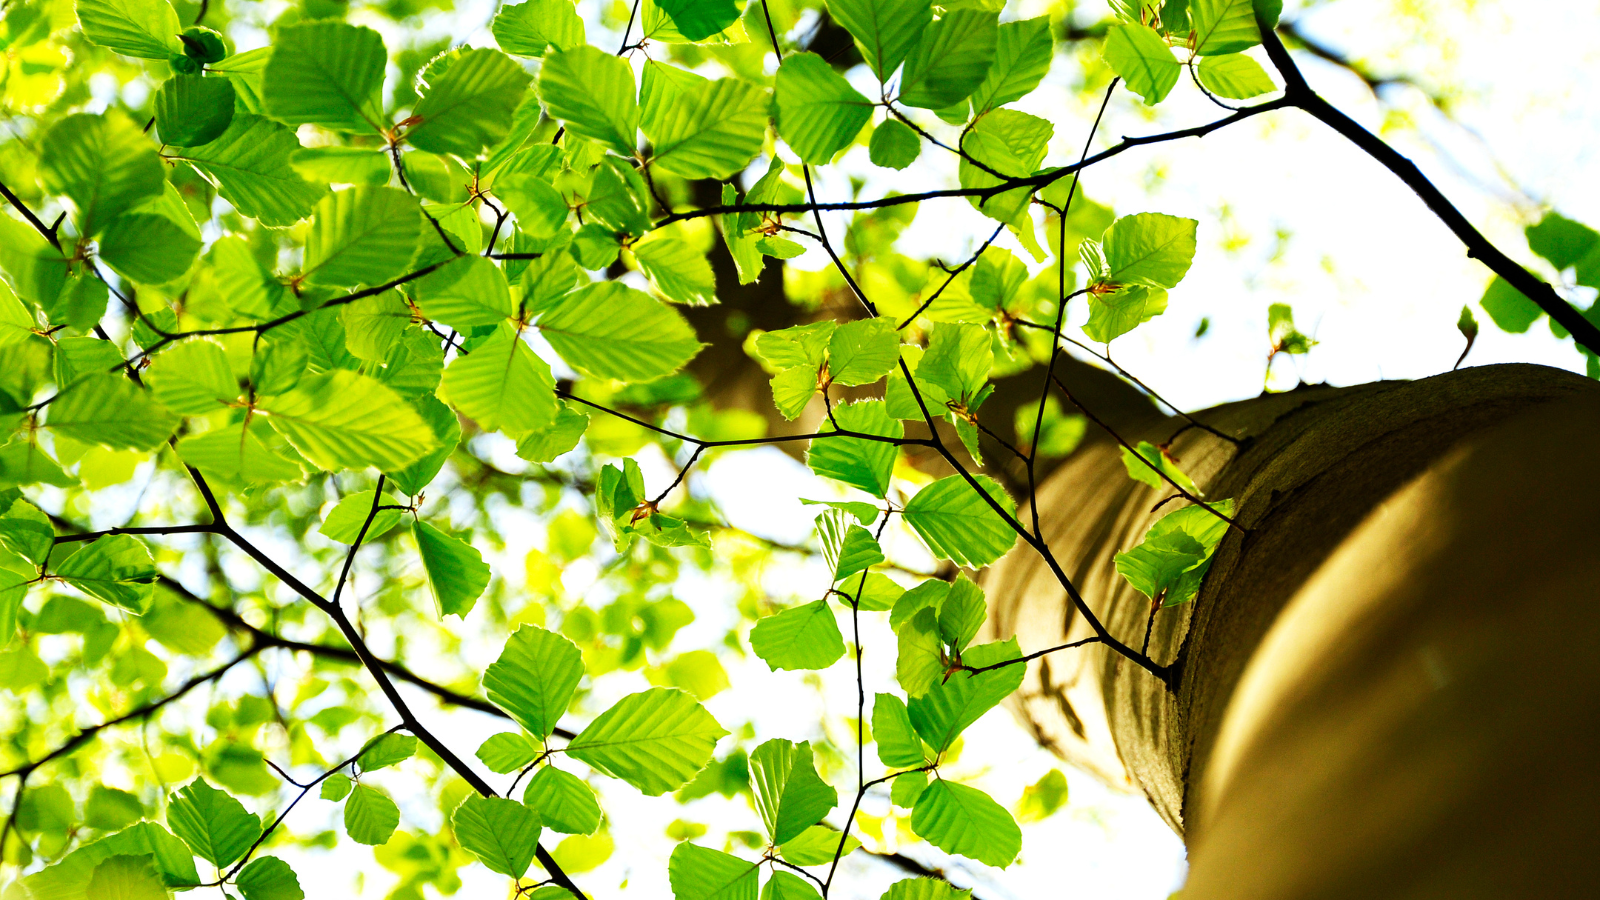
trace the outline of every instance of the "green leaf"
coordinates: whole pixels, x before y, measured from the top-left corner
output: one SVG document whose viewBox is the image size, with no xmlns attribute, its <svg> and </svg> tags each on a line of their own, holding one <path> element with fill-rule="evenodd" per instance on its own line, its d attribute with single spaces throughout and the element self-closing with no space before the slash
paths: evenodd
<svg viewBox="0 0 1600 900">
<path fill-rule="evenodd" d="M 958 889 L 942 879 L 933 877 L 921 877 L 896 882 L 882 896 L 881 900 L 968 900 L 971 896 L 971 889 Z"/>
<path fill-rule="evenodd" d="M 919 157 L 921 146 L 919 136 L 907 125 L 895 119 L 889 119 L 876 126 L 869 142 L 869 158 L 875 165 L 902 171 Z"/>
<path fill-rule="evenodd" d="M 486 431 L 503 431 L 510 437 L 519 438 L 549 427 L 554 421 L 559 408 L 554 392 L 555 384 L 549 366 L 509 327 L 502 328 L 468 354 L 458 356 L 444 371 L 439 396 Z"/>
<path fill-rule="evenodd" d="M 728 78 L 705 81 L 688 89 L 649 124 L 653 126 L 645 131 L 653 146 L 653 165 L 690 179 L 706 178 L 727 179 L 743 169 L 761 149 L 768 116 L 767 94 L 757 86 L 738 79 Z M 780 69 L 779 91 L 783 84 Z"/>
<path fill-rule="evenodd" d="M 474 752 L 478 759 L 493 772 L 504 774 L 522 768 L 535 760 L 539 754 L 538 748 L 520 733 L 505 732 L 491 736 Z"/>
<path fill-rule="evenodd" d="M 529 57 L 541 57 L 551 46 L 559 52 L 586 44 L 584 25 L 571 0 L 530 0 L 524 3 L 503 6 L 495 17 L 491 27 L 496 41 L 505 52 L 515 55 Z"/>
<path fill-rule="evenodd" d="M 881 548 L 870 532 L 858 525 L 847 525 L 844 521 L 842 512 L 831 511 L 819 518 L 818 522 L 822 540 L 825 560 L 834 571 L 833 581 L 837 582 L 885 560 Z"/>
<path fill-rule="evenodd" d="M 179 146 L 198 146 L 214 140 L 226 131 L 234 115 L 235 93 L 231 82 L 226 78 L 179 74 L 168 80 L 158 89 L 155 101 L 155 115 L 157 132 L 162 142 Z"/>
<path fill-rule="evenodd" d="M 417 149 L 435 153 L 452 153 L 469 159 L 504 139 L 509 132 L 513 116 L 530 82 L 530 77 L 521 66 L 500 51 L 487 48 L 465 49 L 431 85 L 413 109 L 411 119 L 419 120 L 404 136 Z"/>
<path fill-rule="evenodd" d="M 761 891 L 761 900 L 820 900 L 820 895 L 810 882 L 791 872 L 775 869 L 768 878 Z"/>
<path fill-rule="evenodd" d="M 49 406 L 45 426 L 58 434 L 90 444 L 98 444 L 116 449 L 149 450 L 158 447 L 177 426 L 178 420 L 154 401 L 148 392 L 139 389 L 121 375 L 96 374 L 85 377 L 63 390 Z"/>
<path fill-rule="evenodd" d="M 849 437 L 826 437 L 814 439 L 807 456 L 807 463 L 814 472 L 868 492 L 880 498 L 886 497 L 899 447 L 892 443 Z M 899 421 L 890 418 L 882 401 L 872 400 L 838 406 L 833 409 L 833 418 L 842 430 L 863 434 L 871 434 L 898 439 L 904 437 L 904 427 Z M 830 422 L 827 431 L 833 430 Z"/>
<path fill-rule="evenodd" d="M 916 377 L 937 387 L 947 396 L 966 407 L 987 382 L 993 363 L 992 341 L 988 332 L 982 326 L 960 323 L 936 323 L 931 331 L 928 348 L 916 370 Z"/>
<path fill-rule="evenodd" d="M 894 604 L 904 593 L 904 589 L 890 578 L 878 572 L 868 572 L 864 581 L 857 588 L 845 590 L 862 611 L 886 611 L 891 609 Z"/>
<path fill-rule="evenodd" d="M 435 449 L 402 469 L 392 470 L 388 473 L 402 493 L 414 496 L 422 491 L 440 471 L 444 462 L 455 449 L 461 438 L 460 424 L 455 414 L 444 404 L 431 394 L 424 393 L 412 401 L 413 407 L 435 435 L 439 445 Z"/>
<path fill-rule="evenodd" d="M 997 13 L 974 9 L 957 9 L 950 12 L 924 29 L 916 45 L 908 54 L 901 83 L 899 100 L 906 105 L 933 110 L 943 109 L 965 99 L 984 82 L 997 54 Z"/>
<path fill-rule="evenodd" d="M 643 383 L 675 372 L 689 362 L 702 346 L 690 325 L 679 313 L 644 293 L 613 281 L 587 285 L 561 299 L 544 311 L 536 323 L 550 344 L 570 366 L 599 377 Z"/>
<path fill-rule="evenodd" d="M 69 584 L 101 600 L 132 612 L 143 614 L 149 607 L 153 584 L 160 575 L 147 548 L 141 541 L 128 535 L 108 535 L 87 544 L 53 568 L 54 574 Z"/>
<path fill-rule="evenodd" d="M 801 835 L 788 841 L 779 848 L 784 859 L 797 865 L 812 866 L 831 864 L 836 852 L 841 858 L 861 846 L 861 842 L 853 836 L 846 838 L 841 851 L 840 844 L 841 834 L 838 830 L 819 824 L 806 829 Z"/>
<path fill-rule="evenodd" d="M 1146 322 L 1165 311 L 1168 300 L 1168 293 L 1163 289 L 1134 284 L 1119 288 L 1109 293 L 1090 295 L 1091 317 L 1082 329 L 1091 339 L 1106 343 Z"/>
<path fill-rule="evenodd" d="M 410 758 L 415 755 L 418 741 L 412 734 L 387 733 L 370 740 L 360 753 L 357 762 L 363 773 L 373 771 L 391 766 Z"/>
<path fill-rule="evenodd" d="M 576 646 L 565 638 L 535 626 L 524 625 L 509 638 L 499 658 L 484 671 L 483 684 L 489 701 L 503 709 L 539 741 L 545 741 L 567 708 L 583 673 L 582 657 Z"/>
<path fill-rule="evenodd" d="M 520 458 L 537 463 L 549 463 L 575 448 L 588 427 L 590 417 L 585 413 L 577 411 L 563 404 L 559 409 L 555 421 L 549 428 L 531 433 L 518 441 L 516 452 Z"/>
<path fill-rule="evenodd" d="M 319 793 L 321 799 L 336 802 L 343 800 L 351 792 L 355 782 L 347 775 L 336 773 L 325 778 Z"/>
<path fill-rule="evenodd" d="M 315 219 L 306 239 L 303 275 L 307 284 L 334 287 L 350 287 L 360 284 L 377 285 L 406 270 L 416 253 L 424 222 L 417 201 L 402 191 L 385 187 L 358 186 L 326 195 L 314 208 Z"/>
<path fill-rule="evenodd" d="M 655 688 L 627 696 L 604 712 L 567 745 L 568 754 L 625 781 L 652 797 L 682 786 L 709 761 L 717 740 L 728 732 L 688 694 L 675 689 Z"/>
<path fill-rule="evenodd" d="M 262 73 L 262 102 L 268 114 L 290 125 L 313 124 L 345 132 L 382 131 L 384 126 L 381 92 L 388 55 L 381 36 L 374 30 L 334 20 L 319 20 L 279 26 L 271 55 Z"/>
<path fill-rule="evenodd" d="M 168 824 L 174 833 L 199 856 L 220 868 L 228 866 L 239 859 L 261 834 L 261 821 L 246 810 L 238 800 L 198 778 L 170 796 L 167 812 Z"/>
<path fill-rule="evenodd" d="M 527 806 L 510 799 L 485 797 L 475 793 L 468 796 L 452 815 L 452 829 L 461 846 L 473 854 L 490 870 L 514 878 L 521 878 L 526 872 L 534 856 L 541 827 L 539 814 Z"/>
<path fill-rule="evenodd" d="M 680 844 L 673 850 L 669 863 L 669 879 L 675 900 L 757 900 L 760 866 L 729 854 L 685 842 Z"/>
<path fill-rule="evenodd" d="M 634 153 L 639 117 L 633 73 L 626 61 L 586 44 L 548 56 L 540 74 L 539 91 L 552 117 L 562 120 L 573 134 L 593 140 L 626 157 Z"/>
<path fill-rule="evenodd" d="M 186 463 L 194 466 L 209 476 L 226 481 L 260 483 L 298 480 L 305 474 L 300 467 L 262 439 L 264 434 L 273 444 L 282 444 L 282 438 L 272 433 L 270 427 L 258 421 L 249 430 L 243 422 L 199 434 L 191 434 L 181 439 L 177 446 L 179 457 Z"/>
<path fill-rule="evenodd" d="M 1191 44 L 1197 54 L 1203 56 L 1236 53 L 1262 42 L 1255 17 L 1255 0 L 1190 0 L 1189 10 L 1192 27 Z"/>
<path fill-rule="evenodd" d="M 1192 263 L 1196 250 L 1197 220 L 1155 213 L 1141 213 L 1118 218 L 1105 233 L 1102 246 L 1108 268 L 1107 280 L 1114 284 L 1139 284 L 1154 288 L 1172 289 L 1181 281 Z"/>
<path fill-rule="evenodd" d="M 802 367 L 795 367 L 778 373 L 771 380 L 774 405 L 785 418 L 792 420 L 802 412 L 819 389 L 816 372 Z"/>
<path fill-rule="evenodd" d="M 44 564 L 53 546 L 55 530 L 48 516 L 36 506 L 24 499 L 16 499 L 8 508 L 0 512 L 0 546 L 20 555 L 36 566 Z"/>
<path fill-rule="evenodd" d="M 1162 491 L 1170 490 L 1169 482 L 1160 476 L 1164 474 L 1175 484 L 1192 494 L 1200 493 L 1197 486 L 1161 449 L 1147 441 L 1142 441 L 1136 446 L 1137 454 L 1124 447 L 1121 451 L 1121 458 L 1130 478 Z"/>
<path fill-rule="evenodd" d="M 1025 404 L 1018 407 L 1014 417 L 1015 432 L 1024 449 L 1033 446 L 1040 458 L 1061 458 L 1073 452 L 1081 442 L 1086 431 L 1087 419 L 1081 415 L 1067 415 L 1062 412 L 1061 405 L 1053 395 L 1045 399 L 1044 413 L 1037 440 L 1034 433 L 1035 423 L 1039 421 L 1037 402 Z"/>
<path fill-rule="evenodd" d="M 40 328 L 31 311 L 17 296 L 5 281 L 0 280 L 0 348 L 25 341 Z"/>
<path fill-rule="evenodd" d="M 525 173 L 513 173 L 495 181 L 495 192 L 516 217 L 519 228 L 525 233 L 541 239 L 551 238 L 564 230 L 570 213 L 567 201 L 557 189 L 547 181 Z"/>
<path fill-rule="evenodd" d="M 961 145 L 968 156 L 992 170 L 1011 177 L 1031 175 L 1040 167 L 1053 132 L 1053 126 L 1046 120 L 1014 110 L 1002 109 L 990 112 L 979 119 L 965 135 Z M 1016 188 L 985 199 L 972 197 L 968 200 L 985 215 L 998 221 L 1015 223 L 1024 215 L 1031 198 L 1028 188 Z M 1000 184 L 1000 179 L 964 158 L 958 166 L 959 181 L 964 188 L 985 188 Z"/>
<path fill-rule="evenodd" d="M 243 214 L 258 219 L 261 224 L 275 227 L 286 226 L 306 217 L 327 191 L 327 183 L 314 183 L 303 178 L 292 161 L 301 148 L 293 130 L 262 116 L 237 114 L 222 135 L 204 146 L 187 148 L 180 156 L 218 184 L 220 193 Z M 379 157 L 386 181 L 389 167 Z"/>
<path fill-rule="evenodd" d="M 831 18 L 846 28 L 855 39 L 866 61 L 880 82 L 886 82 L 916 44 L 932 21 L 932 5 L 930 0 L 830 0 L 827 5 Z"/>
<path fill-rule="evenodd" d="M 1036 88 L 1049 69 L 1054 49 L 1048 15 L 1030 19 L 1004 23 L 998 26 L 995 62 L 971 97 L 974 116 L 979 116 L 1026 96 Z"/>
<path fill-rule="evenodd" d="M 121 112 L 98 115 L 76 114 L 60 119 L 42 136 L 39 153 L 39 173 L 47 191 L 68 196 L 77 211 L 81 232 L 87 236 L 97 235 L 117 217 L 162 194 L 165 178 L 154 144 Z"/>
<path fill-rule="evenodd" d="M 893 694 L 879 693 L 875 695 L 871 721 L 871 731 L 877 746 L 877 756 L 885 766 L 891 768 L 905 768 L 918 767 L 927 763 L 922 742 L 913 727 L 905 703 Z"/>
<path fill-rule="evenodd" d="M 816 771 L 809 742 L 796 743 L 775 738 L 766 742 L 751 753 L 749 763 L 756 807 L 772 843 L 782 844 L 794 838 L 819 821 L 838 804 L 838 792 L 822 780 Z"/>
<path fill-rule="evenodd" d="M 653 286 L 668 300 L 691 306 L 708 306 L 717 303 L 714 273 L 705 253 L 696 249 L 683 240 L 659 232 L 633 244 L 632 250 L 641 270 L 650 280 Z"/>
<path fill-rule="evenodd" d="M 1277 90 L 1277 86 L 1263 68 L 1251 57 L 1241 54 L 1226 54 L 1203 57 L 1200 61 L 1197 72 L 1201 84 L 1214 94 L 1228 99 L 1248 99 Z"/>
<path fill-rule="evenodd" d="M 1497 276 L 1491 281 L 1479 304 L 1501 330 L 1512 333 L 1523 333 L 1544 314 L 1540 307 L 1501 277 Z"/>
<path fill-rule="evenodd" d="M 182 44 L 177 38 L 183 27 L 174 8 L 167 0 L 79 0 L 76 6 L 78 20 L 81 24 L 84 36 L 93 42 L 123 55 L 146 59 L 165 60 L 172 54 L 181 52 Z"/>
<path fill-rule="evenodd" d="M 322 374 L 305 376 L 292 391 L 259 399 L 258 410 L 267 414 L 273 427 L 312 463 L 328 471 L 373 466 L 385 471 L 402 469 L 438 445 L 438 438 L 417 412 L 386 386 L 372 378 L 344 369 L 337 369 Z"/>
<path fill-rule="evenodd" d="M 832 335 L 838 324 L 832 320 L 823 320 L 816 322 L 763 333 L 756 338 L 755 344 L 758 354 L 770 364 L 778 368 L 805 367 L 815 372 L 821 365 Z"/>
<path fill-rule="evenodd" d="M 192 218 L 184 221 L 154 212 L 136 212 L 123 215 L 112 221 L 101 236 L 99 254 L 105 264 L 124 277 L 143 284 L 162 284 L 181 277 L 193 264 L 201 245 L 200 237 L 190 231 L 194 226 Z"/>
<path fill-rule="evenodd" d="M 412 526 L 439 617 L 454 614 L 463 619 L 470 611 L 490 581 L 490 568 L 478 550 L 460 539 L 453 537 L 425 522 L 417 521 Z"/>
<path fill-rule="evenodd" d="M 953 672 L 949 678 L 932 685 L 924 695 L 910 699 L 908 706 L 909 717 L 919 736 L 938 752 L 948 749 L 962 731 L 1016 690 L 1022 682 L 1026 666 L 1014 664 L 976 674 L 963 671 Z M 962 655 L 962 664 L 978 668 L 1021 657 L 1016 638 L 1006 641 L 969 647 Z"/>
<path fill-rule="evenodd" d="M 254 859 L 239 872 L 235 879 L 235 884 L 246 900 L 304 900 L 305 895 L 293 870 L 288 863 L 275 857 L 265 856 Z"/>
<path fill-rule="evenodd" d="M 936 556 L 954 561 L 959 565 L 977 568 L 988 565 L 1003 556 L 1015 542 L 1016 534 L 1006 520 L 998 513 L 959 474 L 943 478 L 922 489 L 907 504 L 903 516 Z M 978 475 L 976 481 L 1007 515 L 1014 516 L 1014 502 L 999 484 L 986 476 Z"/>
<path fill-rule="evenodd" d="M 185 415 L 202 415 L 216 411 L 239 399 L 240 389 L 222 345 L 212 340 L 196 338 L 178 342 L 155 356 L 148 371 L 144 377 L 151 393 L 170 410 Z"/>
<path fill-rule="evenodd" d="M 1555 212 L 1547 212 L 1538 223 L 1525 227 L 1525 233 L 1530 250 L 1547 260 L 1558 270 L 1577 265 L 1582 262 L 1600 247 L 1600 233 L 1582 224 L 1566 218 Z"/>
<path fill-rule="evenodd" d="M 910 810 L 914 808 L 916 800 L 927 787 L 929 779 L 926 771 L 913 770 L 898 774 L 892 782 L 890 800 L 892 805 L 901 809 Z"/>
<path fill-rule="evenodd" d="M 825 600 L 818 600 L 760 619 L 752 629 L 749 638 L 752 650 L 774 670 L 819 669 L 827 668 L 844 655 L 845 646 L 833 612 Z"/>
<path fill-rule="evenodd" d="M 85 896 L 110 900 L 167 900 L 169 893 L 150 859 L 127 855 L 108 856 L 95 867 L 85 889 Z"/>
<path fill-rule="evenodd" d="M 967 857 L 989 865 L 1005 868 L 1014 860 L 1021 848 L 1021 830 L 1007 811 L 981 790 L 937 779 L 919 797 L 911 819 L 912 831 L 946 852 Z"/>
<path fill-rule="evenodd" d="M 729 27 L 738 19 L 740 12 L 735 0 L 657 0 L 656 4 L 671 20 L 679 34 L 687 41 L 700 41 L 717 34 Z"/>
<path fill-rule="evenodd" d="M 879 508 L 874 504 L 862 501 L 823 501 L 799 498 L 802 505 L 818 505 L 845 512 L 856 518 L 860 524 L 869 525 L 875 521 L 880 512 Z"/>
<path fill-rule="evenodd" d="M 911 698 L 923 696 L 944 674 L 946 669 L 942 642 L 939 635 L 936 609 L 924 608 L 915 612 L 901 626 L 896 626 L 898 650 L 896 665 L 896 679 Z"/>
<path fill-rule="evenodd" d="M 987 609 L 982 589 L 964 575 L 957 575 L 939 608 L 938 625 L 941 638 L 945 643 L 958 649 L 964 648 L 976 635 L 986 617 Z"/>
<path fill-rule="evenodd" d="M 1143 97 L 1146 105 L 1156 105 L 1166 97 L 1177 83 L 1182 71 L 1182 65 L 1174 55 L 1170 47 L 1155 30 L 1145 25 L 1133 24 L 1110 25 L 1103 52 L 1106 62 L 1124 81 L 1131 90 Z"/>
<path fill-rule="evenodd" d="M 829 162 L 835 154 L 849 146 L 872 116 L 873 104 L 868 98 L 857 91 L 819 55 L 806 52 L 789 55 L 778 69 L 776 81 L 777 125 L 781 136 L 804 162 L 823 164 Z"/>
<path fill-rule="evenodd" d="M 595 833 L 601 822 L 601 810 L 594 794 L 587 784 L 568 772 L 546 765 L 537 771 L 526 788 L 523 802 L 538 811 L 545 827 L 560 833 L 589 835 Z"/>
<path fill-rule="evenodd" d="M 1063 773 L 1058 769 L 1053 769 L 1025 789 L 1017 804 L 1017 817 L 1024 822 L 1037 822 L 1047 818 L 1066 804 L 1068 797 L 1068 783 Z"/>
<path fill-rule="evenodd" d="M 869 384 L 882 378 L 897 368 L 899 360 L 899 335 L 891 321 L 881 318 L 872 318 L 845 323 L 835 330 L 829 342 L 829 374 L 834 383 L 853 386 Z"/>
<path fill-rule="evenodd" d="M 399 823 L 399 811 L 393 800 L 381 790 L 370 785 L 357 783 L 345 800 L 344 817 L 345 829 L 350 838 L 358 843 L 373 846 L 379 846 L 387 843 Z"/>
<path fill-rule="evenodd" d="M 1181 532 L 1149 537 L 1129 551 L 1115 554 L 1116 569 L 1136 589 L 1154 600 L 1173 585 L 1183 573 L 1205 561 L 1208 556 L 1205 548 L 1191 536 Z"/>
</svg>

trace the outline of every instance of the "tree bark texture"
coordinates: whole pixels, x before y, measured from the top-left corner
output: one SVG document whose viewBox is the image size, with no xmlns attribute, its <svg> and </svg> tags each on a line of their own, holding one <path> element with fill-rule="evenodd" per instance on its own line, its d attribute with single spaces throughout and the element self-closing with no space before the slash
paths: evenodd
<svg viewBox="0 0 1600 900">
<path fill-rule="evenodd" d="M 1113 785 L 1142 792 L 1189 845 L 1191 872 L 1184 899 L 1594 897 L 1593 827 L 1600 810 L 1600 493 L 1600 384 L 1570 373 L 1526 364 L 1465 369 L 1416 382 L 1302 389 L 1219 407 L 1196 417 L 1245 441 L 1238 446 L 1192 427 L 1173 440 L 1170 451 L 1210 498 L 1234 497 L 1243 532 L 1228 531 L 1195 602 L 1157 613 L 1148 653 L 1175 668 L 1172 687 L 1096 645 L 1034 661 L 1011 707 L 1042 744 Z M 1042 484 L 1039 499 L 1046 540 L 1111 634 L 1137 648 L 1144 637 L 1150 605 L 1117 574 L 1113 561 L 1179 500 L 1127 478 L 1115 443 L 1099 440 L 1075 453 Z M 1016 634 L 1025 652 L 1088 636 L 1091 632 L 1037 556 L 1019 549 L 986 573 L 990 639 Z M 1122 436 L 1162 443 L 1184 422 L 1158 419 Z"/>
</svg>

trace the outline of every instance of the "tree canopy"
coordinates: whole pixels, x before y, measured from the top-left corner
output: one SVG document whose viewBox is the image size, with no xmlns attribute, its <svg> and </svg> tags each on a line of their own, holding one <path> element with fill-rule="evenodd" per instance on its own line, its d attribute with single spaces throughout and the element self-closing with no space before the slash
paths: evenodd
<svg viewBox="0 0 1600 900">
<path fill-rule="evenodd" d="M 966 895 L 900 845 L 1004 869 L 1021 851 L 1021 826 L 1061 807 L 1066 781 L 1054 771 L 1007 805 L 969 783 L 962 734 L 1019 687 L 1027 661 L 1093 642 L 1165 682 L 1171 667 L 1100 624 L 1041 530 L 1033 494 L 1049 468 L 1102 428 L 1120 443 L 1127 476 L 1171 496 L 1170 512 L 1116 558 L 1116 570 L 1160 611 L 1193 600 L 1233 519 L 1232 499 L 1206 496 L 1163 445 L 1123 440 L 1061 378 L 1070 352 L 1126 379 L 1201 429 L 1113 359 L 1112 346 L 1185 296 L 1208 222 L 1156 210 L 1115 210 L 1085 195 L 1080 174 L 1115 158 L 1291 110 L 1309 114 L 1401 181 L 1493 276 L 1477 309 L 1503 331 L 1524 332 L 1545 314 L 1600 378 L 1600 304 L 1573 305 L 1571 286 L 1600 287 L 1600 232 L 1551 212 L 1529 227 L 1520 263 L 1489 241 L 1409 160 L 1312 90 L 1280 37 L 1279 4 L 1268 0 L 1114 0 L 1111 17 L 1085 30 L 1071 8 L 1029 18 L 988 0 L 642 0 L 599 7 L 562 0 L 507 2 L 472 36 L 432 34 L 438 0 L 265 4 L 152 0 L 17 0 L 0 23 L 9 135 L 0 145 L 0 599 L 0 771 L 9 787 L 0 851 L 16 897 L 164 897 L 204 886 L 250 900 L 316 896 L 294 863 L 311 851 L 372 854 L 399 879 L 391 898 L 454 892 L 487 870 L 511 893 L 548 900 L 613 892 L 582 877 L 617 853 L 616 822 L 637 803 L 690 805 L 661 841 L 673 846 L 663 878 L 677 900 L 825 897 L 842 883 L 851 854 L 904 870 L 888 900 L 945 900 Z M 731 527 L 696 478 L 731 455 L 773 445 L 792 450 L 821 479 L 813 536 L 791 543 Z M 989 640 L 980 570 L 1009 553 L 1037 555 L 1095 632 L 1065 648 Z M 855 690 L 850 710 L 798 711 L 781 737 L 715 712 L 742 689 L 728 668 L 747 656 L 799 683 L 842 665 Z M 1173 130 L 1114 138 L 1097 131 L 1111 104 L 1155 106 L 1179 91 L 1199 91 L 1216 115 Z M 977 226 L 963 259 L 943 259 L 900 238 L 917 215 Z M 1047 78 L 1071 79 L 1098 99 L 1084 122 L 1019 109 Z M 1269 312 L 1266 363 L 1315 345 L 1286 304 Z M 718 372 L 743 367 L 770 380 L 757 404 L 716 401 Z M 740 820 L 714 847 L 691 805 L 717 794 Z M 738 290 L 779 311 L 780 327 L 762 328 L 724 299 Z M 931 172 L 922 189 L 881 191 L 871 175 Z M 485 737 L 454 726 L 441 707 L 495 723 Z M 1480 324 L 1469 305 L 1458 323 L 1469 350 Z M 826 266 L 807 270 L 787 261 L 820 250 Z M 1026 395 L 993 414 L 1000 390 Z"/>
</svg>

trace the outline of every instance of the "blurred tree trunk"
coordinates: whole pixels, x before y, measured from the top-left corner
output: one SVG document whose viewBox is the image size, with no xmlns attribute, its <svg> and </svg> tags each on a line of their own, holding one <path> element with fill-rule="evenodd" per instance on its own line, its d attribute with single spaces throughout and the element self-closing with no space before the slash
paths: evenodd
<svg viewBox="0 0 1600 900">
<path fill-rule="evenodd" d="M 1600 605 L 1600 384 L 1560 370 L 1516 365 L 1475 368 L 1415 382 L 1297 390 L 1220 407 L 1196 417 L 1246 441 L 1239 447 L 1193 428 L 1176 438 L 1171 451 L 1211 498 L 1235 497 L 1244 534 L 1228 532 L 1196 601 L 1156 614 L 1149 655 L 1175 668 L 1172 688 L 1098 646 L 1039 659 L 1011 704 L 1042 744 L 1114 785 L 1140 791 L 1189 844 L 1191 871 L 1184 898 L 1594 897 L 1591 830 L 1600 807 Z M 1113 443 L 1101 441 L 1078 450 L 1039 492 L 1045 536 L 1101 620 L 1120 640 L 1140 646 L 1150 604 L 1115 573 L 1113 556 L 1140 541 L 1166 495 L 1128 479 Z M 987 572 L 991 637 L 1018 635 L 1026 652 L 1091 634 L 1037 556 L 1019 550 Z M 1164 441 L 1182 424 L 1174 419 L 1122 432 L 1130 440 Z"/>
</svg>

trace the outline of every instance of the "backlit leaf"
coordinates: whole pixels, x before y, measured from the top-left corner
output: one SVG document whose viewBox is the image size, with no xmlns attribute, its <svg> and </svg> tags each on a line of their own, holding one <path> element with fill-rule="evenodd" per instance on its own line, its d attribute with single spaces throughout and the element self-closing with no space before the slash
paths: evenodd
<svg viewBox="0 0 1600 900">
<path fill-rule="evenodd" d="M 197 779 L 172 795 L 167 808 L 168 823 L 174 834 L 185 842 L 197 855 L 219 867 L 226 867 L 240 858 L 261 833 L 261 820 L 248 812 L 239 801 L 201 779 Z"/>
<path fill-rule="evenodd" d="M 946 852 L 967 857 L 989 865 L 1005 868 L 1014 860 L 1021 847 L 1021 831 L 1007 811 L 986 794 L 975 788 L 937 779 L 919 796 L 911 821 L 913 831 Z"/>
<path fill-rule="evenodd" d="M 452 815 L 452 830 L 462 847 L 473 854 L 490 870 L 514 878 L 520 878 L 527 870 L 533 859 L 540 831 L 540 819 L 537 812 L 516 801 L 497 797 L 485 797 L 475 793 L 467 797 Z"/>
<path fill-rule="evenodd" d="M 594 793 L 586 784 L 571 773 L 547 765 L 540 768 L 530 780 L 524 794 L 524 803 L 538 811 L 545 827 L 560 833 L 590 835 L 598 829 L 601 819 L 601 811 Z"/>
<path fill-rule="evenodd" d="M 262 73 L 262 99 L 266 113 L 290 125 L 315 124 L 343 132 L 382 131 L 383 124 L 381 90 L 388 55 L 381 37 L 375 30 L 334 20 L 317 20 L 278 27 L 271 56 Z"/>
<path fill-rule="evenodd" d="M 899 100 L 906 105 L 933 110 L 943 109 L 965 99 L 983 83 L 996 57 L 997 43 L 997 13 L 974 9 L 955 9 L 928 26 L 908 54 L 901 84 Z"/>
<path fill-rule="evenodd" d="M 759 881 L 759 865 L 729 854 L 685 842 L 675 848 L 669 861 L 669 877 L 674 900 L 756 900 Z"/>
<path fill-rule="evenodd" d="M 627 696 L 604 712 L 566 746 L 569 754 L 638 788 L 651 797 L 682 786 L 709 761 L 717 740 L 728 732 L 688 694 L 674 689 L 655 688 Z"/>
<path fill-rule="evenodd" d="M 780 134 L 802 161 L 819 164 L 829 162 L 835 154 L 851 144 L 855 137 L 871 118 L 873 105 L 869 99 L 857 91 L 820 56 L 809 52 L 789 55 L 779 68 L 776 81 L 777 120 Z"/>
<path fill-rule="evenodd" d="M 499 658 L 486 669 L 483 676 L 483 685 L 489 701 L 503 709 L 539 741 L 545 741 L 566 710 L 583 673 L 582 657 L 575 645 L 565 638 L 535 626 L 523 625 L 509 638 Z"/>
<path fill-rule="evenodd" d="M 1015 542 L 1016 534 L 1004 518 L 959 474 L 942 478 L 918 492 L 907 504 L 903 516 L 935 555 L 969 567 L 986 566 L 1003 556 Z M 986 476 L 974 476 L 986 494 L 1008 515 L 1015 516 L 1014 502 L 999 484 Z"/>
<path fill-rule="evenodd" d="M 824 600 L 818 600 L 760 619 L 750 633 L 751 649 L 774 670 L 787 669 L 823 669 L 831 665 L 844 655 L 845 647 L 833 611 Z"/>
</svg>

